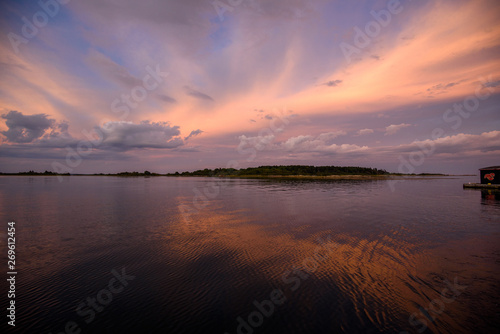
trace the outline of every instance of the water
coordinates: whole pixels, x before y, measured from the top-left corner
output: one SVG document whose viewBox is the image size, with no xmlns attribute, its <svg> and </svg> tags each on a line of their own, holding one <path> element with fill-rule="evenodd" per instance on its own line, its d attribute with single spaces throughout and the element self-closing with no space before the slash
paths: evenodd
<svg viewBox="0 0 500 334">
<path fill-rule="evenodd" d="M 462 189 L 462 183 L 476 181 L 477 177 L 462 177 L 413 180 L 397 183 L 392 193 L 387 181 L 348 181 L 326 182 L 235 179 L 223 182 L 207 178 L 163 178 L 67 177 L 60 183 L 56 177 L 5 177 L 0 177 L 0 201 L 2 228 L 2 269 L 7 273 L 7 221 L 16 221 L 16 327 L 10 328 L 3 310 L 2 330 L 15 333 L 257 333 L 493 333 L 499 328 L 500 226 L 500 202 L 495 194 L 483 194 L 479 191 Z M 3 292 L 2 309 L 6 309 L 8 301 Z M 8 291 L 3 279 L 2 291 Z"/>
</svg>

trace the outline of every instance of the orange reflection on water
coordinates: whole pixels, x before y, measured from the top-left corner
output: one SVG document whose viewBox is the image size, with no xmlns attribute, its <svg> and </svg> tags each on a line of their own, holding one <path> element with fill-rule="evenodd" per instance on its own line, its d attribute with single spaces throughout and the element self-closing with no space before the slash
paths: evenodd
<svg viewBox="0 0 500 334">
<path fill-rule="evenodd" d="M 276 225 L 259 225 L 248 210 L 230 211 L 211 205 L 191 215 L 191 220 L 186 220 L 180 214 L 178 218 L 179 235 L 169 241 L 168 248 L 184 261 L 192 261 L 204 256 L 222 254 L 231 255 L 227 265 L 236 268 L 243 268 L 254 277 L 265 277 L 274 286 L 290 289 L 292 276 L 303 277 L 312 282 L 306 295 L 305 290 L 294 293 L 300 300 L 299 307 L 307 312 L 313 309 L 321 291 L 314 291 L 314 287 L 323 282 L 340 292 L 338 304 L 348 301 L 353 306 L 355 314 L 348 314 L 358 318 L 359 323 L 370 322 L 382 330 L 394 330 L 395 319 L 404 319 L 400 327 L 417 330 L 426 326 L 433 330 L 451 333 L 460 329 L 456 319 L 466 317 L 470 312 L 465 305 L 470 305 L 473 292 L 492 290 L 492 282 L 475 282 L 473 277 L 456 270 L 458 263 L 468 258 L 476 262 L 475 266 L 481 277 L 488 277 L 492 266 L 498 268 L 493 257 L 489 259 L 474 259 L 469 257 L 471 253 L 483 254 L 494 249 L 494 236 L 487 242 L 471 239 L 458 242 L 449 242 L 438 247 L 432 246 L 421 239 L 405 237 L 405 228 L 401 226 L 390 234 L 373 236 L 369 239 L 343 232 L 332 230 L 314 233 L 304 238 L 307 225 L 284 230 Z M 454 298 L 449 289 L 455 283 L 468 288 Z M 321 242 L 330 242 L 326 248 Z M 352 312 L 348 308 L 339 311 Z"/>
</svg>

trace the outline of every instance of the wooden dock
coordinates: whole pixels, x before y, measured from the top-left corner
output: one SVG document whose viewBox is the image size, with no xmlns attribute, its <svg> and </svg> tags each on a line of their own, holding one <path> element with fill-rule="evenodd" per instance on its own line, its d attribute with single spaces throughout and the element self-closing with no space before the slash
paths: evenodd
<svg viewBox="0 0 500 334">
<path fill-rule="evenodd" d="M 472 183 L 465 183 L 464 185 L 463 183 L 463 188 L 467 188 L 484 189 L 500 189 L 500 184 L 490 184 Z"/>
</svg>

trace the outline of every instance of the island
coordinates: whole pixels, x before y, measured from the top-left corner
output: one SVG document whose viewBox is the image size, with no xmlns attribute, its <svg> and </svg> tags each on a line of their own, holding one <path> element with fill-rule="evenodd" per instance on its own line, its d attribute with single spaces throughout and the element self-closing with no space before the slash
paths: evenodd
<svg viewBox="0 0 500 334">
<path fill-rule="evenodd" d="M 383 179 L 427 177 L 450 176 L 446 174 L 435 174 L 431 173 L 411 174 L 391 173 L 383 169 L 354 166 L 323 166 L 301 165 L 270 165 L 266 166 L 252 167 L 239 169 L 231 168 L 220 168 L 210 169 L 206 168 L 201 170 L 179 172 L 162 174 L 148 171 L 141 172 L 135 171 L 129 172 L 85 174 L 58 174 L 50 171 L 40 172 L 33 171 L 14 173 L 0 173 L 0 175 L 18 175 L 41 176 L 56 176 L 60 175 L 83 176 L 104 176 L 127 177 L 212 177 L 235 178 L 256 178 L 275 179 L 279 178 L 288 179 L 310 179 L 319 180 L 323 179 L 327 180 L 343 179 L 348 180 L 357 179 L 361 180 L 366 179 Z"/>
</svg>

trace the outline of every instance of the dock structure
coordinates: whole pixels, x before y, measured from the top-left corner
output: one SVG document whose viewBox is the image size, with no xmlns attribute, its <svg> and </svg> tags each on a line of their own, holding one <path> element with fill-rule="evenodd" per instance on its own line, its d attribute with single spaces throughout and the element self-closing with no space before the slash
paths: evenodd
<svg viewBox="0 0 500 334">
<path fill-rule="evenodd" d="M 463 188 L 487 189 L 495 190 L 496 189 L 500 189 L 500 166 L 492 166 L 490 167 L 480 168 L 480 183 L 470 183 L 463 184 Z"/>
<path fill-rule="evenodd" d="M 500 183 L 500 166 L 490 166 L 492 167 L 487 167 L 479 169 L 480 173 L 480 176 L 481 184 L 494 184 L 499 185 Z"/>
<path fill-rule="evenodd" d="M 500 184 L 490 184 L 472 183 L 466 183 L 464 185 L 463 183 L 463 188 L 486 189 L 499 190 L 500 190 Z"/>
</svg>

